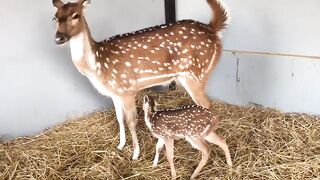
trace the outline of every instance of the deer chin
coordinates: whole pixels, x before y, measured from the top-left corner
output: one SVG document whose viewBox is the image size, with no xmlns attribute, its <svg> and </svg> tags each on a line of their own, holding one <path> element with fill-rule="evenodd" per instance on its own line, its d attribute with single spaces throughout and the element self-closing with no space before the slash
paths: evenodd
<svg viewBox="0 0 320 180">
<path fill-rule="evenodd" d="M 56 44 L 59 45 L 63 45 L 67 43 L 70 39 L 71 38 L 66 38 L 62 39 L 56 38 L 55 41 Z"/>
<path fill-rule="evenodd" d="M 57 33 L 55 37 L 55 43 L 58 45 L 62 45 L 69 41 L 70 39 L 70 37 L 66 35 L 61 33 Z"/>
</svg>

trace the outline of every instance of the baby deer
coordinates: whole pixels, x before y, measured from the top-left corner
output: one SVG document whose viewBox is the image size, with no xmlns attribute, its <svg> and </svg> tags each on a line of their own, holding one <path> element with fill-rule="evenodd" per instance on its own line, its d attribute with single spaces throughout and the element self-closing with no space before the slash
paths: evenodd
<svg viewBox="0 0 320 180">
<path fill-rule="evenodd" d="M 209 157 L 210 148 L 206 141 L 216 144 L 224 150 L 226 157 L 227 164 L 232 167 L 232 164 L 229 149 L 224 139 L 215 133 L 219 124 L 219 120 L 208 109 L 195 105 L 180 108 L 157 111 L 157 103 L 151 96 L 145 95 L 143 102 L 143 108 L 145 115 L 145 122 L 147 126 L 152 133 L 158 140 L 156 147 L 156 152 L 153 164 L 153 167 L 157 166 L 159 158 L 159 154 L 164 144 L 166 147 L 166 153 L 170 166 L 172 178 L 176 178 L 176 172 L 174 167 L 173 158 L 174 139 L 181 139 L 185 138 L 193 147 L 201 151 L 202 155 L 202 158 L 198 166 L 190 178 L 193 179 L 197 176 L 206 163 Z"/>
</svg>

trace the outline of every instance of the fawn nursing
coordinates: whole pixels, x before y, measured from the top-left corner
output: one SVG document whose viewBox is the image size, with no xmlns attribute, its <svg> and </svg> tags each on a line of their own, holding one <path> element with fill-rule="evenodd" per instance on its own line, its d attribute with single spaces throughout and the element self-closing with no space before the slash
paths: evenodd
<svg viewBox="0 0 320 180">
<path fill-rule="evenodd" d="M 221 41 L 219 34 L 225 28 L 228 18 L 225 10 L 218 0 L 207 0 L 214 13 L 214 17 L 209 24 L 205 24 L 190 20 L 184 20 L 168 25 L 162 25 L 148 28 L 131 33 L 116 36 L 100 42 L 95 41 L 92 37 L 84 16 L 83 10 L 89 2 L 89 0 L 80 0 L 74 3 L 64 3 L 60 0 L 53 0 L 53 4 L 57 9 L 55 17 L 57 24 L 57 31 L 55 41 L 58 44 L 63 44 L 70 41 L 70 45 L 72 61 L 79 72 L 88 78 L 93 85 L 101 94 L 111 97 L 115 106 L 117 119 L 119 124 L 120 138 L 119 149 L 123 148 L 126 142 L 124 122 L 126 122 L 131 133 L 134 151 L 133 155 L 133 159 L 137 159 L 140 151 L 136 131 L 137 124 L 135 98 L 139 90 L 153 86 L 165 84 L 174 80 L 178 82 L 185 88 L 196 104 L 206 107 L 210 107 L 210 102 L 206 94 L 205 90 L 208 79 L 219 60 L 222 48 Z"/>
<path fill-rule="evenodd" d="M 201 151 L 202 155 L 202 158 L 198 166 L 190 178 L 193 179 L 197 176 L 206 163 L 209 158 L 210 149 L 206 141 L 216 144 L 224 150 L 228 166 L 232 166 L 232 163 L 228 147 L 224 139 L 215 133 L 219 125 L 219 121 L 209 110 L 199 106 L 190 106 L 182 108 L 157 111 L 157 106 L 155 101 L 152 97 L 145 95 L 143 102 L 143 108 L 145 115 L 145 122 L 148 128 L 151 132 L 158 140 L 156 147 L 156 152 L 153 164 L 153 166 L 156 166 L 158 162 L 160 152 L 165 144 L 167 158 L 170 165 L 172 177 L 176 177 L 176 173 L 173 161 L 174 154 L 173 156 L 174 139 L 185 139 L 195 148 Z"/>
</svg>

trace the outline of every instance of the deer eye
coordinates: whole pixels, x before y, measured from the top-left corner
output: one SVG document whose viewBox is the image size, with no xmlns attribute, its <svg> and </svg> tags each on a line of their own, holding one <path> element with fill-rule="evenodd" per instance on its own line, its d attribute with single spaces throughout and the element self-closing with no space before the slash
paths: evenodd
<svg viewBox="0 0 320 180">
<path fill-rule="evenodd" d="M 74 13 L 71 18 L 74 19 L 79 19 L 80 17 L 80 15 L 76 13 Z"/>
</svg>

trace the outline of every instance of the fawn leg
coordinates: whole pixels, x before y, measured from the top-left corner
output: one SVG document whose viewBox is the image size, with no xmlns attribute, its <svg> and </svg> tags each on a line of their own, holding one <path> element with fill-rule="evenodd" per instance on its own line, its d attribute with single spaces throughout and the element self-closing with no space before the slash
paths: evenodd
<svg viewBox="0 0 320 180">
<path fill-rule="evenodd" d="M 158 141 L 156 147 L 156 152 L 155 157 L 153 163 L 153 167 L 156 167 L 158 163 L 159 159 L 159 156 L 162 149 L 165 143 L 163 139 L 162 138 L 158 138 Z"/>
<path fill-rule="evenodd" d="M 210 149 L 206 142 L 204 140 L 198 139 L 187 138 L 185 139 L 193 145 L 193 147 L 194 147 L 201 151 L 202 155 L 202 158 L 197 167 L 193 173 L 190 179 L 195 179 L 198 175 L 201 170 L 205 165 L 207 161 L 209 158 L 210 152 L 209 154 Z"/>
<path fill-rule="evenodd" d="M 214 132 L 213 131 L 211 132 L 204 138 L 208 141 L 214 144 L 215 144 L 221 148 L 222 148 L 225 153 L 227 164 L 230 166 L 232 166 L 232 163 L 230 154 L 229 149 L 224 138 L 218 135 Z"/>
<path fill-rule="evenodd" d="M 169 161 L 171 172 L 172 178 L 176 178 L 176 173 L 174 165 L 173 157 L 174 157 L 173 151 L 174 149 L 174 141 L 173 139 L 169 139 L 167 138 L 163 141 L 165 141 L 166 152 L 168 163 Z"/>
</svg>

